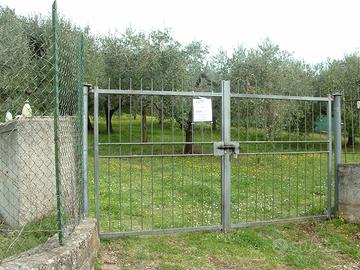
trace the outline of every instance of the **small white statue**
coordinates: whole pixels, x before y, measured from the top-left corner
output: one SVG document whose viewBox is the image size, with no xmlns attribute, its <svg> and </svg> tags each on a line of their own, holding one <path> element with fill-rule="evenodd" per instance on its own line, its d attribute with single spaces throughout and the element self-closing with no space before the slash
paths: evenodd
<svg viewBox="0 0 360 270">
<path fill-rule="evenodd" d="M 32 110 L 29 103 L 29 100 L 26 100 L 22 110 L 22 116 L 25 117 L 31 117 L 32 115 Z"/>
<path fill-rule="evenodd" d="M 12 112 L 7 111 L 5 117 L 5 122 L 7 122 L 13 119 L 13 117 L 11 113 Z"/>
</svg>

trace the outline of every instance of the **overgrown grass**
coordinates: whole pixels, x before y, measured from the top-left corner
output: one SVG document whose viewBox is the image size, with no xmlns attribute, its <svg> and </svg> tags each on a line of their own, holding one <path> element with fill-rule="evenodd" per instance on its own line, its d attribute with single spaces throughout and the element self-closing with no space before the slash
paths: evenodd
<svg viewBox="0 0 360 270">
<path fill-rule="evenodd" d="M 104 269 L 360 269 L 360 229 L 357 225 L 346 224 L 339 220 L 332 221 L 279 225 L 273 225 L 235 230 L 226 234 L 219 232 L 206 232 L 184 233 L 169 235 L 122 238 L 110 241 L 102 241 L 100 260 Z"/>
<path fill-rule="evenodd" d="M 57 220 L 55 215 L 54 215 L 32 222 L 21 227 L 16 227 L 16 228 L 0 223 L 0 261 L 6 258 L 20 253 L 26 251 L 39 245 L 45 242 L 52 236 L 57 232 Z"/>
</svg>

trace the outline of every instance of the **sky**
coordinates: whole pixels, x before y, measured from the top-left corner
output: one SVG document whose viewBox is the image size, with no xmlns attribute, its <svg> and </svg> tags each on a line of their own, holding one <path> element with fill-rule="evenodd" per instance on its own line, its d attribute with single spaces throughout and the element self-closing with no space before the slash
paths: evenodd
<svg viewBox="0 0 360 270">
<path fill-rule="evenodd" d="M 147 32 L 156 29 L 170 28 L 175 38 L 185 44 L 193 40 L 200 40 L 209 45 L 211 53 L 215 53 L 220 49 L 224 49 L 230 54 L 237 46 L 242 45 L 248 48 L 254 48 L 259 43 L 268 38 L 285 50 L 293 54 L 295 58 L 314 64 L 330 58 L 337 59 L 360 49 L 360 0 L 227 0 L 183 0 L 179 1 L 167 0 L 104 0 L 100 1 L 90 0 L 58 0 L 58 9 L 65 16 L 81 27 L 89 26 L 94 34 L 121 33 L 129 26 L 136 30 L 141 30 Z M 9 6 L 22 15 L 41 14 L 50 15 L 52 0 L 0 0 L 0 6 Z"/>
</svg>

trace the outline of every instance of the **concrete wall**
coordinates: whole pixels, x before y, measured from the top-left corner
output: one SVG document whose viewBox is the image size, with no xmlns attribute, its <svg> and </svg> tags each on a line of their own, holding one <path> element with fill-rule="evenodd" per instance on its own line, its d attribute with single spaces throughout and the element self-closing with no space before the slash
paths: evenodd
<svg viewBox="0 0 360 270">
<path fill-rule="evenodd" d="M 9 123 L 5 126 L 1 126 L 0 131 L 0 214 L 5 218 L 8 223 L 13 224 L 17 221 L 19 217 L 19 213 L 17 210 L 20 204 L 20 197 L 15 194 L 18 194 L 17 175 L 17 166 L 13 165 L 16 151 L 16 147 L 11 147 L 8 145 L 17 145 L 18 135 L 16 131 L 16 123 Z"/>
<path fill-rule="evenodd" d="M 75 230 L 66 240 L 63 246 L 58 245 L 57 235 L 53 237 L 46 243 L 34 249 L 24 253 L 16 257 L 11 257 L 5 260 L 0 266 L 0 270 L 61 270 L 86 270 L 95 269 L 97 254 L 100 245 L 99 240 L 96 223 L 95 219 L 85 219 L 77 226 Z"/>
<path fill-rule="evenodd" d="M 360 164 L 342 164 L 338 166 L 339 184 L 339 209 L 340 213 L 348 222 L 360 224 Z"/>
<path fill-rule="evenodd" d="M 0 214 L 2 219 L 8 224 L 12 226 L 20 226 L 41 218 L 51 213 L 55 209 L 56 203 L 56 193 L 54 143 L 54 123 L 52 118 L 48 117 L 32 117 L 30 118 L 23 118 L 0 125 Z M 71 208 L 71 211 L 79 211 L 74 209 L 78 205 L 75 198 L 79 197 L 77 188 L 79 173 L 76 165 L 77 157 L 75 156 L 76 136 L 76 125 L 71 117 L 62 117 L 59 122 L 60 127 L 61 162 L 60 171 L 63 182 L 64 197 L 69 199 L 66 202 L 67 210 Z"/>
</svg>

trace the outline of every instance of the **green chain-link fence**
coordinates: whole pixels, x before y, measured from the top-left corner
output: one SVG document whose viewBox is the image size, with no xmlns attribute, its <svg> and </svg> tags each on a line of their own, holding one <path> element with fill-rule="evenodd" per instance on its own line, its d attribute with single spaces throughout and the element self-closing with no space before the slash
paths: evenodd
<svg viewBox="0 0 360 270">
<path fill-rule="evenodd" d="M 0 7 L 0 36 L 2 40 L 0 44 L 0 260 L 24 251 L 44 242 L 58 232 L 60 245 L 82 218 L 81 192 L 82 166 L 82 120 L 83 43 L 81 31 L 57 16 L 56 3 L 53 4 L 52 17 L 23 17 L 16 15 L 14 11 L 5 7 Z"/>
</svg>

